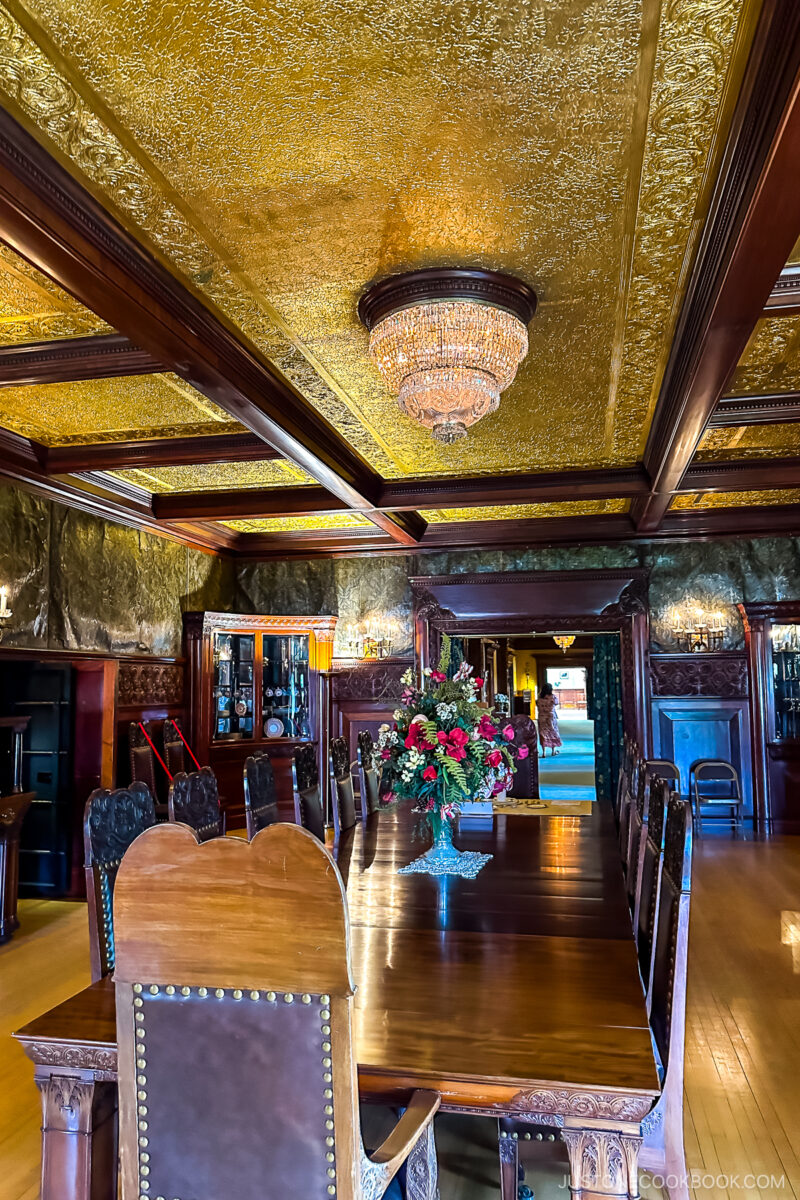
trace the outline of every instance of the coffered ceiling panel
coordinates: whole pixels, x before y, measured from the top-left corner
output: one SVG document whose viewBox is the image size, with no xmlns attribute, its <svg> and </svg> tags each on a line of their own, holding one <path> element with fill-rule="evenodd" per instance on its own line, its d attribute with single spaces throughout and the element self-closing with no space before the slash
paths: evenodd
<svg viewBox="0 0 800 1200">
<path fill-rule="evenodd" d="M 379 472 L 386 476 L 459 474 L 629 463 L 641 458 L 696 235 L 706 208 L 709 168 L 724 138 L 732 97 L 723 91 L 728 71 L 749 49 L 735 31 L 748 1 L 510 0 L 458 0 L 441 7 L 422 0 L 387 0 L 377 8 L 360 0 L 190 0 L 180 5 L 87 0 L 8 0 L 0 12 L 0 57 L 16 66 L 0 76 L 4 98 L 141 239 L 235 323 Z M 402 270 L 435 264 L 489 267 L 518 273 L 537 288 L 542 304 L 530 327 L 530 354 L 499 408 L 454 449 L 442 446 L 400 413 L 367 357 L 367 336 L 356 318 L 357 297 L 371 279 Z"/>
<path fill-rule="evenodd" d="M 728 390 L 730 395 L 752 395 L 794 391 L 800 389 L 800 315 L 781 317 L 768 317 L 758 322 L 735 373 Z"/>
<path fill-rule="evenodd" d="M 621 499 L 609 500 L 535 503 L 526 505 L 492 506 L 480 508 L 464 508 L 429 510 L 423 510 L 421 514 L 425 520 L 432 524 L 451 522 L 509 519 L 530 519 L 596 515 L 628 512 L 630 501 Z"/>
<path fill-rule="evenodd" d="M 162 374 L 54 384 L 30 385 L 0 389 L 0 425 L 49 446 L 167 437 L 181 435 L 242 431 L 242 427 L 205 397 L 176 376 Z"/>
<path fill-rule="evenodd" d="M 699 461 L 762 459 L 796 455 L 800 455 L 800 424 L 786 423 L 771 425 L 757 425 L 709 429 L 702 438 L 696 456 Z"/>
<path fill-rule="evenodd" d="M 686 494 L 675 496 L 670 511 L 699 509 L 781 505 L 800 503 L 800 489 L 770 489 L 761 491 L 737 492 L 722 492 L 698 494 Z"/>
<path fill-rule="evenodd" d="M 176 466 L 159 466 L 108 472 L 112 475 L 135 485 L 152 494 L 165 494 L 175 492 L 189 492 L 220 491 L 302 485 L 312 482 L 309 476 L 299 468 L 285 460 L 277 459 L 263 462 L 238 462 Z"/>
<path fill-rule="evenodd" d="M 0 243 L 0 345 L 13 345 L 111 332 L 110 327 L 92 312 L 84 307 L 9 248 Z"/>
<path fill-rule="evenodd" d="M 367 518 L 356 513 L 334 514 L 276 518 L 244 519 L 218 523 L 241 533 L 264 533 L 299 532 L 321 530 L 350 530 L 373 525 Z"/>
</svg>

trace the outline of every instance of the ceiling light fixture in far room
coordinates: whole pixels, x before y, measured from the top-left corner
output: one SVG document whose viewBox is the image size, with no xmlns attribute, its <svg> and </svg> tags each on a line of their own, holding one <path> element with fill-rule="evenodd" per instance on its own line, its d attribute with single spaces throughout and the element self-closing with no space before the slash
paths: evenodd
<svg viewBox="0 0 800 1200">
<path fill-rule="evenodd" d="M 575 635 L 554 635 L 553 639 L 556 644 L 562 651 L 564 655 L 576 640 Z"/>
<path fill-rule="evenodd" d="M 401 410 L 428 429 L 438 441 L 449 445 L 466 436 L 468 427 L 499 407 L 500 393 L 511 384 L 528 349 L 527 326 L 536 311 L 537 297 L 532 288 L 518 278 L 487 270 L 431 268 L 390 277 L 371 286 L 359 299 L 358 314 L 370 333 L 369 352 L 388 387 L 397 394 Z"/>
</svg>

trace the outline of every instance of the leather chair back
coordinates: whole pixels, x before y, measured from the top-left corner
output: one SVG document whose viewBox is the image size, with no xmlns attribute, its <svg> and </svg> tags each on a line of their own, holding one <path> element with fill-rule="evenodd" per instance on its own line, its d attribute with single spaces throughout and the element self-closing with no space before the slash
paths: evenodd
<svg viewBox="0 0 800 1200">
<path fill-rule="evenodd" d="M 682 1062 L 686 996 L 686 984 L 692 857 L 692 816 L 690 804 L 676 796 L 671 796 L 667 810 L 662 879 L 655 929 L 654 962 L 650 1021 L 654 1039 L 663 1066 L 667 1071 L 674 1056 L 679 1055 Z M 681 1041 L 677 1046 L 676 1033 Z"/>
<path fill-rule="evenodd" d="M 360 730 L 357 736 L 357 748 L 356 752 L 359 780 L 361 815 L 363 821 L 380 808 L 380 772 L 374 767 L 374 744 L 372 736 L 368 730 Z"/>
<path fill-rule="evenodd" d="M 414 1192 L 423 1200 L 433 1200 L 436 1185 L 431 1122 L 439 1098 L 416 1092 L 409 1105 L 413 1127 L 370 1161 L 364 1153 L 358 1117 L 358 1082 L 352 1035 L 353 984 L 345 894 L 335 862 L 319 842 L 297 826 L 277 823 L 250 840 L 220 838 L 201 848 L 192 829 L 164 824 L 146 832 L 129 851 L 118 875 L 115 903 L 117 930 L 116 1001 L 122 1200 L 150 1197 L 235 1197 L 239 1200 L 308 1196 L 377 1200 L 409 1151 L 420 1157 L 409 1165 L 409 1175 L 425 1178 L 420 1168 L 433 1163 L 429 1186 Z M 308 921 L 309 895 L 314 899 L 314 920 Z"/>
<path fill-rule="evenodd" d="M 626 872 L 626 887 L 631 913 L 637 915 L 637 904 L 641 882 L 642 862 L 645 850 L 649 812 L 651 777 L 647 771 L 641 773 L 636 796 L 629 810 L 628 862 Z"/>
<path fill-rule="evenodd" d="M 272 763 L 267 752 L 257 752 L 245 760 L 243 772 L 245 810 L 247 834 L 250 840 L 257 832 L 279 821 L 277 797 Z"/>
<path fill-rule="evenodd" d="M 345 738 L 341 737 L 331 740 L 329 762 L 334 829 L 336 838 L 344 831 L 353 827 L 356 823 L 356 810 L 351 767 L 349 756 L 349 748 Z"/>
<path fill-rule="evenodd" d="M 537 732 L 535 722 L 526 714 L 518 714 L 514 716 L 502 718 L 501 727 L 510 724 L 514 730 L 513 744 L 518 747 L 524 745 L 529 749 L 527 758 L 517 761 L 517 769 L 506 795 L 520 798 L 539 799 L 538 752 Z"/>
<path fill-rule="evenodd" d="M 157 766 L 153 750 L 138 722 L 130 722 L 128 735 L 130 776 L 132 782 L 143 782 L 149 790 L 157 809 L 161 808 L 161 817 L 166 815 L 163 804 L 159 807 Z M 150 738 L 154 740 L 154 732 L 149 721 L 143 721 L 143 726 Z"/>
<path fill-rule="evenodd" d="M 298 747 L 294 753 L 292 763 L 292 774 L 296 823 L 309 831 L 324 843 L 325 829 L 320 782 L 315 747 L 309 744 Z"/>
<path fill-rule="evenodd" d="M 649 792 L 648 817 L 639 888 L 639 904 L 635 931 L 640 970 L 649 1007 L 652 983 L 654 937 L 660 894 L 662 875 L 666 809 L 671 794 L 668 782 L 659 778 L 652 780 Z"/>
<path fill-rule="evenodd" d="M 114 969 L 113 893 L 118 869 L 124 853 L 139 834 L 156 823 L 155 807 L 150 790 L 144 782 L 134 782 L 128 788 L 94 790 L 87 800 L 84 813 L 84 838 L 85 872 L 88 905 L 92 980 L 96 981 Z"/>
<path fill-rule="evenodd" d="M 187 757 L 184 744 L 177 732 L 180 724 L 174 719 L 165 719 L 163 724 L 162 731 L 165 762 L 168 770 L 173 777 L 186 771 Z"/>
<path fill-rule="evenodd" d="M 179 822 L 189 825 L 198 835 L 201 841 L 220 836 L 224 833 L 224 824 L 219 802 L 217 781 L 212 769 L 206 766 L 195 772 L 178 774 L 174 778 L 170 787 L 168 802 L 168 813 L 170 822 Z"/>
</svg>

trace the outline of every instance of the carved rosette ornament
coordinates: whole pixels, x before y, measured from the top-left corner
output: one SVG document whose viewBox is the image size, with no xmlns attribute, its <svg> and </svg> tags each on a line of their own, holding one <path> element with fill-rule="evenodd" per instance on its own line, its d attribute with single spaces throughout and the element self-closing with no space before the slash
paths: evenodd
<svg viewBox="0 0 800 1200">
<path fill-rule="evenodd" d="M 579 1090 L 542 1088 L 518 1093 L 508 1102 L 498 1104 L 494 1106 L 513 1116 L 535 1113 L 539 1120 L 545 1112 L 575 1118 L 606 1119 L 635 1122 L 641 1121 L 653 1105 L 652 1097 L 641 1096 L 622 1093 L 583 1092 Z"/>
</svg>

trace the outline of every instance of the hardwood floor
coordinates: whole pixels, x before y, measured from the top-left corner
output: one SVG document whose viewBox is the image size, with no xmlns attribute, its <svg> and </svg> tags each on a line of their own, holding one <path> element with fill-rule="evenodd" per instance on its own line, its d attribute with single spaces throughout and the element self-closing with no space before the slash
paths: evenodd
<svg viewBox="0 0 800 1200">
<path fill-rule="evenodd" d="M 760 843 L 711 834 L 697 844 L 691 932 L 686 1077 L 686 1142 L 689 1167 L 702 1180 L 694 1195 L 705 1200 L 747 1200 L 751 1197 L 800 1200 L 800 838 L 783 837 Z M 0 1190 L 1 1200 L 35 1200 L 38 1194 L 40 1111 L 31 1066 L 9 1032 L 89 983 L 86 908 L 81 904 L 23 900 L 20 909 L 22 928 L 0 952 Z M 443 1200 L 496 1200 L 498 1190 L 493 1122 L 449 1116 L 442 1118 L 439 1134 Z M 539 1200 L 566 1200 L 563 1147 L 534 1144 L 522 1147 L 528 1182 Z M 644 1177 L 642 1194 L 655 1197 L 659 1191 Z"/>
</svg>

